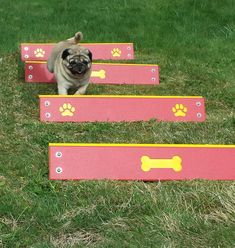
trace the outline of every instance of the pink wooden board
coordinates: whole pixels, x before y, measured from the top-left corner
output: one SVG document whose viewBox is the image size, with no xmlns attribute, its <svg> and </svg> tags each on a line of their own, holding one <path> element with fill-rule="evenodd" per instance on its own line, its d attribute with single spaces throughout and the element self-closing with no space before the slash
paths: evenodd
<svg viewBox="0 0 235 248">
<path fill-rule="evenodd" d="M 81 45 L 87 48 L 92 52 L 94 61 L 95 60 L 130 60 L 134 59 L 134 52 L 133 43 L 81 43 Z M 54 43 L 48 43 L 44 44 L 38 43 L 24 43 L 22 44 L 21 45 L 21 60 L 24 61 L 32 60 L 37 61 L 43 61 L 47 60 L 50 54 L 52 49 L 55 45 Z"/>
<path fill-rule="evenodd" d="M 126 64 L 104 63 L 93 63 L 92 68 L 92 74 L 90 80 L 92 83 L 101 84 L 159 84 L 159 73 L 158 66 L 154 65 Z M 47 69 L 46 62 L 36 62 L 29 61 L 25 63 L 25 82 L 39 82 L 48 83 L 55 82 L 54 74 L 49 72 Z"/>
<path fill-rule="evenodd" d="M 220 180 L 235 180 L 235 145 L 231 146 L 219 145 L 134 145 L 96 144 L 49 144 L 49 178 L 55 180 L 86 179 L 84 180 L 101 179 L 124 180 L 186 180 L 197 179 Z"/>
<path fill-rule="evenodd" d="M 152 119 L 156 119 L 160 121 L 181 121 L 185 122 L 189 121 L 200 122 L 205 121 L 205 109 L 204 98 L 200 97 L 174 97 L 170 96 L 166 97 L 150 96 L 104 96 L 100 95 L 94 96 L 81 96 L 77 95 L 67 96 L 60 96 L 56 95 L 48 96 L 40 96 L 40 121 L 57 122 L 93 122 L 97 121 L 102 122 L 135 121 L 146 121 Z"/>
</svg>

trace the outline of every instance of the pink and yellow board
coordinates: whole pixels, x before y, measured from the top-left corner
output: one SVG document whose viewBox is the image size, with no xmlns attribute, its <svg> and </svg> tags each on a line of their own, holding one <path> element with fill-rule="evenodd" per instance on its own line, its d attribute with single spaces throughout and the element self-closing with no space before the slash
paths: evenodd
<svg viewBox="0 0 235 248">
<path fill-rule="evenodd" d="M 134 59 L 134 52 L 133 43 L 81 43 L 81 45 L 85 47 L 91 51 L 93 55 L 93 59 L 96 60 L 130 60 Z M 21 44 L 21 60 L 24 61 L 32 60 L 37 61 L 43 61 L 47 60 L 52 50 L 52 48 L 56 45 L 53 43 L 25 43 Z"/>
<path fill-rule="evenodd" d="M 152 84 L 159 84 L 159 69 L 157 65 L 135 64 L 128 64 L 106 63 L 93 63 L 92 68 L 92 72 L 90 80 L 92 83 L 101 84 L 147 84 L 145 85 Z M 27 61 L 25 64 L 25 82 L 37 82 L 50 83 L 55 82 L 54 74 L 49 72 L 45 61 Z"/>
<path fill-rule="evenodd" d="M 180 145 L 158 144 L 90 144 L 60 144 L 49 144 L 49 178 L 53 180 L 87 180 L 100 179 L 123 180 L 140 180 L 149 181 L 158 180 L 186 180 L 197 179 L 220 180 L 235 180 L 235 145 Z"/>
<path fill-rule="evenodd" d="M 50 122 L 109 122 L 132 121 L 147 121 L 151 119 L 156 119 L 160 121 L 180 121 L 187 122 L 191 121 L 196 122 L 200 122 L 205 121 L 205 105 L 203 97 L 177 96 L 136 96 L 92 95 L 71 95 L 67 96 L 51 95 L 40 95 L 40 120 Z"/>
</svg>

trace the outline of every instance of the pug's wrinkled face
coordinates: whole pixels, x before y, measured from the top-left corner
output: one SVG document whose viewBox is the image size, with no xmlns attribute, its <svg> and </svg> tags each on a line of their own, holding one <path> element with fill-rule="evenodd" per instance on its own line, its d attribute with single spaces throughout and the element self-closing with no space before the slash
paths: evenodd
<svg viewBox="0 0 235 248">
<path fill-rule="evenodd" d="M 74 75 L 82 76 L 83 75 L 89 70 L 91 69 L 92 59 L 92 53 L 87 49 L 77 49 L 68 48 L 70 49 L 65 49 L 62 54 L 62 62 L 65 67 Z"/>
</svg>

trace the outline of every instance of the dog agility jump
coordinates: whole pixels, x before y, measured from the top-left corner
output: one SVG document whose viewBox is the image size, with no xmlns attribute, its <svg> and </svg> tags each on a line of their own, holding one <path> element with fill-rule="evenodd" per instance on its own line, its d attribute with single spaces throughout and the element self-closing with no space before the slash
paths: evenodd
<svg viewBox="0 0 235 248">
<path fill-rule="evenodd" d="M 93 63 L 92 68 L 92 72 L 90 80 L 91 83 L 100 84 L 132 84 L 136 85 L 140 84 L 145 85 L 154 85 L 159 84 L 159 69 L 158 65 L 138 64 L 132 64 L 110 63 Z M 25 61 L 25 82 L 44 83 L 54 83 L 56 82 L 54 74 L 49 72 L 47 69 L 46 61 Z"/>
<path fill-rule="evenodd" d="M 181 144 L 177 145 L 171 144 L 98 144 L 62 143 L 56 144 L 51 143 L 49 146 L 49 161 L 50 179 L 57 180 L 95 180 L 100 179 L 123 180 L 142 180 L 146 181 L 163 180 L 189 180 L 196 179 L 219 180 L 231 180 L 235 179 L 235 172 L 234 168 L 235 162 L 235 145 L 201 145 Z"/>
<path fill-rule="evenodd" d="M 48 122 L 110 122 L 133 121 L 148 121 L 151 119 L 155 119 L 159 121 L 184 122 L 201 122 L 205 121 L 205 106 L 203 97 L 177 96 L 120 96 L 116 95 L 110 96 L 106 95 L 85 95 L 81 96 L 77 95 L 62 96 L 56 95 L 40 95 L 40 120 Z"/>
<path fill-rule="evenodd" d="M 134 52 L 133 43 L 80 43 L 80 44 L 88 49 L 92 52 L 94 61 L 95 60 L 133 60 L 134 58 Z M 49 57 L 53 48 L 56 45 L 53 43 L 47 43 L 49 44 L 41 43 L 22 43 L 21 46 L 21 60 L 24 61 L 46 61 Z"/>
</svg>

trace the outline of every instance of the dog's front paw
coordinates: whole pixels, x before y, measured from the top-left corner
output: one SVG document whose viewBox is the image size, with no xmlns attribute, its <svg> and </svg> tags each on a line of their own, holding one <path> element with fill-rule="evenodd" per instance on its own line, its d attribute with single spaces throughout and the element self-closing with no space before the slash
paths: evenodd
<svg viewBox="0 0 235 248">
<path fill-rule="evenodd" d="M 86 92 L 86 90 L 88 86 L 88 83 L 87 85 L 80 87 L 75 93 L 75 95 L 84 95 Z"/>
</svg>

